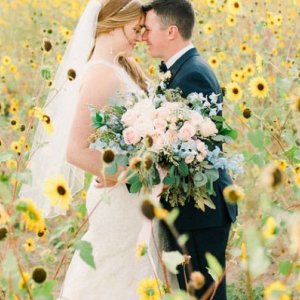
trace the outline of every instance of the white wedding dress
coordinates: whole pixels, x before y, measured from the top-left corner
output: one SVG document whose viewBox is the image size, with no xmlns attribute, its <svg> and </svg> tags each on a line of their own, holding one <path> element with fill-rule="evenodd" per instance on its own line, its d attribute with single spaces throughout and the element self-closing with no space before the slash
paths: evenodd
<svg viewBox="0 0 300 300">
<path fill-rule="evenodd" d="M 94 187 L 94 178 L 88 190 L 86 203 L 87 207 L 87 212 L 90 214 L 96 205 L 97 207 L 90 217 L 88 230 L 81 239 L 91 243 L 93 248 L 93 254 L 96 266 L 96 269 L 90 268 L 80 257 L 78 251 L 75 252 L 70 264 L 58 300 L 133 300 L 138 299 L 137 289 L 139 281 L 146 277 L 154 278 L 154 274 L 149 259 L 145 256 L 137 259 L 135 252 L 140 231 L 144 221 L 140 208 L 141 204 L 141 197 L 136 194 L 130 194 L 127 189 L 125 184 L 121 184 L 110 188 L 98 188 Z M 87 63 L 86 69 L 99 64 L 103 64 L 111 66 L 115 71 L 124 84 L 125 88 L 128 92 L 135 92 L 140 90 L 123 68 L 117 65 L 99 60 Z M 151 252 L 158 270 L 159 268 L 157 258 L 156 251 Z"/>
</svg>

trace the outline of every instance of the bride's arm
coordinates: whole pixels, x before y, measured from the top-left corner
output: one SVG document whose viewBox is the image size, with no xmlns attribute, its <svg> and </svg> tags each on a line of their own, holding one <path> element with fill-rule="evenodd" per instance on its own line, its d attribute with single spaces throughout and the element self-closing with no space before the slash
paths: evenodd
<svg viewBox="0 0 300 300">
<path fill-rule="evenodd" d="M 90 68 L 86 74 L 84 80 L 80 93 L 77 106 L 68 141 L 67 154 L 67 161 L 72 164 L 84 170 L 97 176 L 101 176 L 101 153 L 98 151 L 93 149 L 89 149 L 89 144 L 88 139 L 95 130 L 91 126 L 91 116 L 88 107 L 88 103 L 98 108 L 102 107 L 108 104 L 108 99 L 115 94 L 116 91 L 119 87 L 119 80 L 118 78 L 111 68 L 102 65 L 98 65 Z"/>
</svg>

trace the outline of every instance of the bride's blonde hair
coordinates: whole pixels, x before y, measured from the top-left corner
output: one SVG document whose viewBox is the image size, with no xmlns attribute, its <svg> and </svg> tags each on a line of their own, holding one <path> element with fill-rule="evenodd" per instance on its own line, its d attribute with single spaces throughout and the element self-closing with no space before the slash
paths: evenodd
<svg viewBox="0 0 300 300">
<path fill-rule="evenodd" d="M 98 23 L 96 33 L 96 38 L 100 35 L 109 33 L 115 29 L 123 27 L 130 22 L 138 19 L 142 17 L 144 13 L 143 14 L 142 6 L 140 2 L 135 0 L 107 0 L 109 1 L 104 1 L 104 3 L 100 13 L 98 17 Z M 126 71 L 131 77 L 143 90 L 147 89 L 146 79 L 145 75 L 137 63 L 132 59 L 126 57 L 122 55 L 119 55 L 118 58 L 119 63 Z"/>
</svg>

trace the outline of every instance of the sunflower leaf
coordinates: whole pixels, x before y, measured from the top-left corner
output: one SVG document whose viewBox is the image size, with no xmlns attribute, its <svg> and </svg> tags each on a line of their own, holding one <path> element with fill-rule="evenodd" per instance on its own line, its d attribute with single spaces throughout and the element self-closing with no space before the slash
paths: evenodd
<svg viewBox="0 0 300 300">
<path fill-rule="evenodd" d="M 93 254 L 93 249 L 91 243 L 87 241 L 81 240 L 78 241 L 74 243 L 74 248 L 79 251 L 79 254 L 83 261 L 87 263 L 88 265 L 94 269 L 96 269 L 96 267 Z"/>
</svg>

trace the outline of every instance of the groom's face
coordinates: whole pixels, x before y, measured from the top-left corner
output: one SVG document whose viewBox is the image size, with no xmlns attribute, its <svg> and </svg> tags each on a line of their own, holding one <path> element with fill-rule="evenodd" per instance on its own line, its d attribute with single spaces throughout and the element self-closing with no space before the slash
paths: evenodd
<svg viewBox="0 0 300 300">
<path fill-rule="evenodd" d="M 164 28 L 164 27 L 161 23 L 160 19 L 154 11 L 155 10 L 152 10 L 148 12 L 146 16 L 144 25 L 145 29 L 142 39 L 148 44 L 149 48 L 150 55 L 153 57 L 163 58 L 164 60 L 165 56 L 166 48 L 168 40 L 168 28 Z"/>
</svg>

